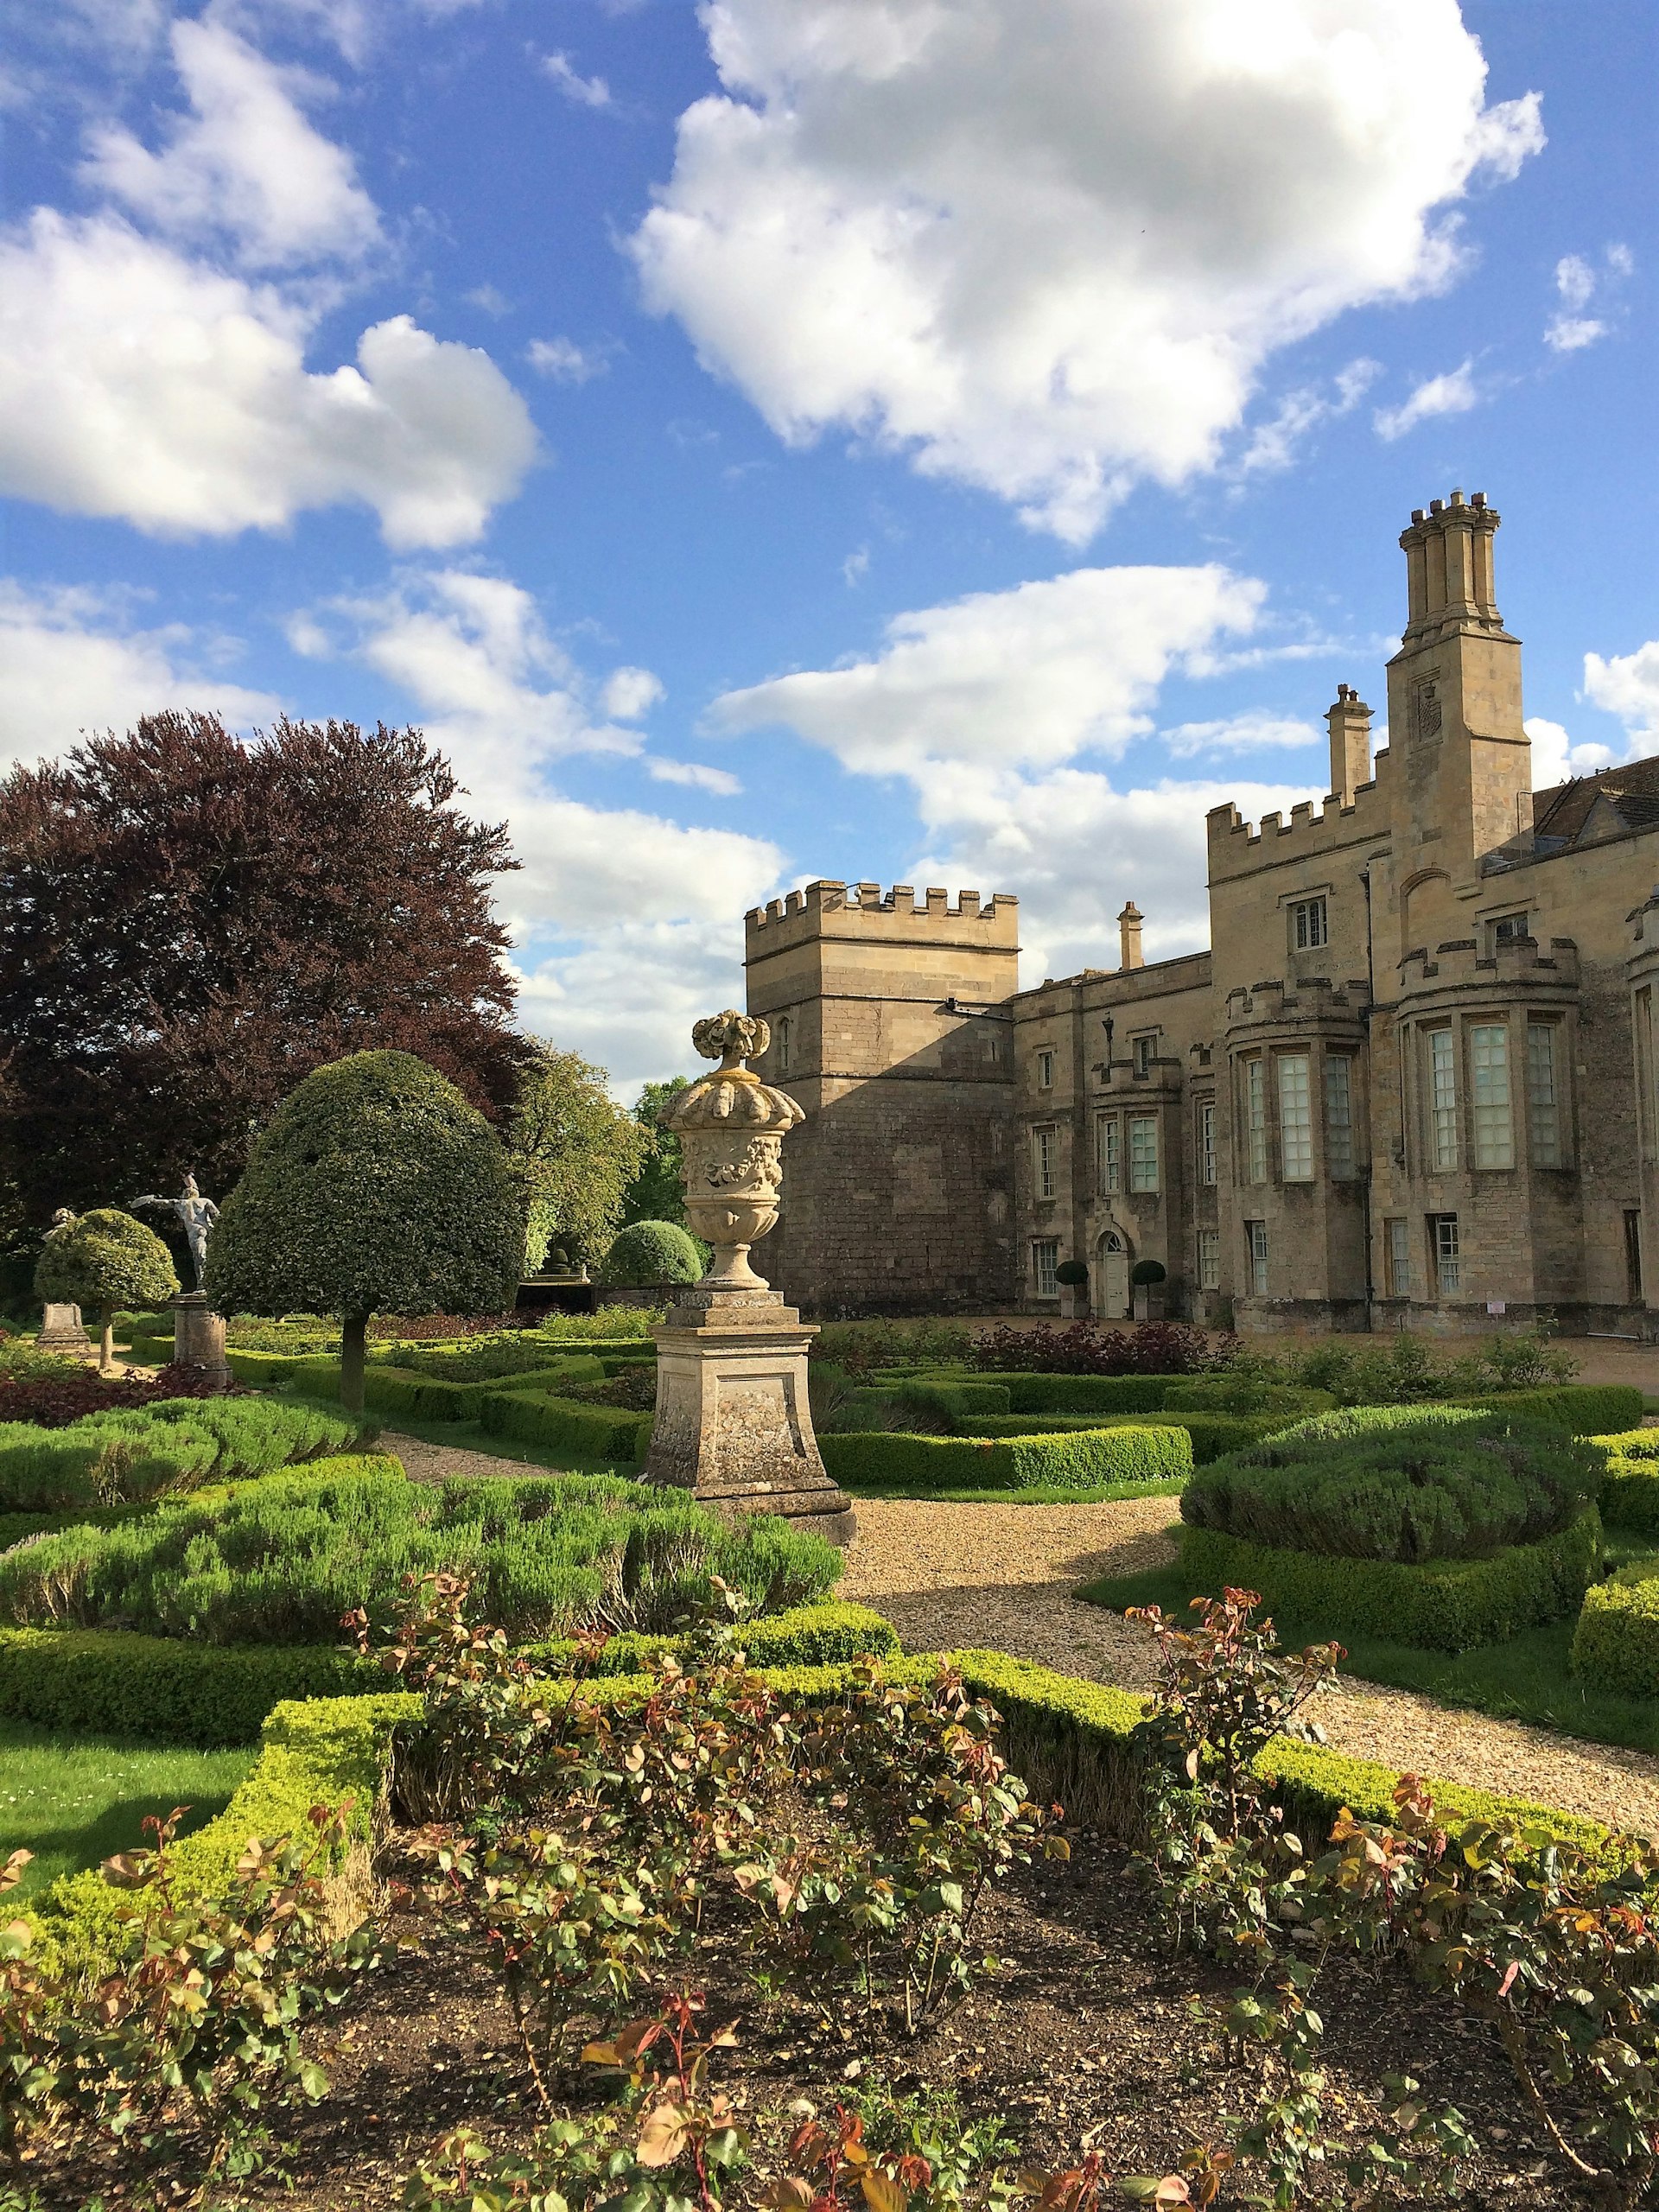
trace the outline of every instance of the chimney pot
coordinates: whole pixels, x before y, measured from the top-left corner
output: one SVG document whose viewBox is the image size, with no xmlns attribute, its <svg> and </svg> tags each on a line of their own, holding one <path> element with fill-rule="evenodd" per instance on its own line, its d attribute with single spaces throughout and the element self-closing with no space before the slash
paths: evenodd
<svg viewBox="0 0 1659 2212">
<path fill-rule="evenodd" d="M 1123 971 L 1144 966 L 1141 943 L 1142 916 L 1132 899 L 1127 901 L 1118 918 L 1121 945 L 1121 968 Z"/>
</svg>

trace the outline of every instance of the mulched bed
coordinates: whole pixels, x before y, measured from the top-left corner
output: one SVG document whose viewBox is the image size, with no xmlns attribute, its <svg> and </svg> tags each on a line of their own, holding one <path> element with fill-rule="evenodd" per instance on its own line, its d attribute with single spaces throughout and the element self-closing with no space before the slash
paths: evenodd
<svg viewBox="0 0 1659 2212">
<path fill-rule="evenodd" d="M 757 2135 L 760 2170 L 779 2171 L 791 2103 L 804 2096 L 825 2111 L 876 2070 L 903 2091 L 927 2083 L 954 2085 L 967 2114 L 1003 2117 L 1026 2164 L 1069 2165 L 1083 2147 L 1098 2147 L 1116 2174 L 1165 2171 L 1196 2140 L 1223 2136 L 1222 2115 L 1249 2108 L 1254 2072 L 1223 2064 L 1215 2031 L 1191 2016 L 1193 1992 L 1224 1998 L 1237 1980 L 1198 1960 L 1173 1957 L 1122 1854 L 1085 1830 L 1075 1835 L 1072 1863 L 1024 1871 L 981 1911 L 976 1946 L 1000 1955 L 1006 1967 L 912 2042 L 855 1999 L 815 2005 L 785 1999 L 763 2013 L 746 1983 L 741 1945 L 717 1935 L 704 1941 L 695 1964 L 709 1993 L 709 2022 L 737 2021 L 741 2041 L 718 2076 Z M 492 2139 L 532 2132 L 534 2098 L 507 2012 L 475 1950 L 407 1916 L 391 1922 L 400 1955 L 313 2037 L 334 2084 L 325 2103 L 277 2126 L 293 2137 L 286 2183 L 220 2184 L 213 2204 L 268 2212 L 366 2212 L 398 2204 L 403 2177 L 442 2133 L 464 2119 Z M 1328 1970 L 1315 1999 L 1327 2023 L 1327 2112 L 1362 2141 L 1383 2076 L 1409 2070 L 1430 2104 L 1455 2103 L 1484 2147 L 1459 2200 L 1465 2208 L 1560 2208 L 1580 2203 L 1560 2161 L 1545 2150 L 1503 2058 L 1486 2033 L 1395 1971 L 1344 1962 Z M 111 2209 L 175 2201 L 136 2173 L 130 2152 L 78 2169 L 29 2176 L 54 2212 L 101 2195 Z M 598 2081 L 583 2069 L 565 2086 L 573 2106 L 594 2098 Z"/>
</svg>

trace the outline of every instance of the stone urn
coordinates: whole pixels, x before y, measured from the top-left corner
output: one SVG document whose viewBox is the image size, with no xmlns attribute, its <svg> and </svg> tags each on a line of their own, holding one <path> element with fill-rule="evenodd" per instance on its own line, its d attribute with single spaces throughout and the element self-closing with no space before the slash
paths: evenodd
<svg viewBox="0 0 1659 2212">
<path fill-rule="evenodd" d="M 749 1248 L 775 1225 L 779 1215 L 783 1139 L 805 1118 L 796 1100 L 764 1083 L 742 1064 L 768 1047 L 766 1021 L 728 1010 L 695 1025 L 693 1043 L 719 1066 L 683 1094 L 663 1119 L 680 1137 L 687 1212 L 691 1228 L 714 1249 L 710 1266 L 700 1282 L 684 1287 L 655 1336 L 658 1354 L 657 1411 L 642 1480 L 681 1488 L 723 1510 L 776 1514 L 844 1544 L 855 1531 L 852 1503 L 826 1471 L 813 1430 L 808 1383 L 807 1348 L 816 1333 L 750 1266 Z"/>
<path fill-rule="evenodd" d="M 750 1267 L 749 1249 L 775 1226 L 779 1213 L 783 1138 L 805 1118 L 800 1105 L 787 1094 L 766 1084 L 742 1063 L 766 1052 L 771 1039 L 766 1020 L 728 1010 L 696 1023 L 692 1040 L 699 1054 L 721 1065 L 682 1095 L 663 1119 L 681 1138 L 686 1209 L 691 1229 L 714 1249 L 714 1258 L 702 1286 L 746 1291 L 766 1289 L 766 1281 Z"/>
</svg>

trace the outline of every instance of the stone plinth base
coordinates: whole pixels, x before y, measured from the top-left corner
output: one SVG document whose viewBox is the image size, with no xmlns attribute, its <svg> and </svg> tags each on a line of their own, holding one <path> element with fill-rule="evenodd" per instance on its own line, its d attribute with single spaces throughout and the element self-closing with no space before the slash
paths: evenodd
<svg viewBox="0 0 1659 2212">
<path fill-rule="evenodd" d="M 37 1339 L 38 1350 L 86 1357 L 98 1357 L 99 1347 L 92 1340 L 82 1322 L 79 1307 L 73 1304 L 48 1304 L 45 1308 L 44 1321 Z"/>
<path fill-rule="evenodd" d="M 807 1346 L 817 1332 L 770 1289 L 723 1290 L 697 1286 L 686 1290 L 654 1334 L 658 1351 L 657 1408 L 652 1439 L 641 1480 L 692 1491 L 700 1500 L 720 1507 L 776 1514 L 845 1544 L 856 1525 L 850 1502 L 828 1475 L 817 1446 L 808 1402 Z"/>
<path fill-rule="evenodd" d="M 220 1387 L 229 1389 L 232 1378 L 226 1357 L 226 1317 L 212 1310 L 203 1293 L 184 1294 L 171 1301 L 175 1319 L 175 1364 L 200 1370 Z"/>
</svg>

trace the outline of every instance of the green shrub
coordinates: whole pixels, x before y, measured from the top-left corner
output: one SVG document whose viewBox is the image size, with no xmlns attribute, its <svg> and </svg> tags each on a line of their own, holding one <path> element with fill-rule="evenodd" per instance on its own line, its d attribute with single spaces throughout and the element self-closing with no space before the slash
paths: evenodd
<svg viewBox="0 0 1659 2212">
<path fill-rule="evenodd" d="M 1173 1378 L 1164 1395 L 1162 1410 L 1166 1412 L 1195 1411 L 1239 1414 L 1273 1414 L 1285 1416 L 1285 1424 L 1334 1408 L 1336 1401 L 1330 1394 L 1313 1389 L 1266 1383 L 1244 1376 L 1232 1376 L 1224 1372 L 1210 1376 Z"/>
<path fill-rule="evenodd" d="M 1131 1414 L 1164 1410 L 1167 1392 L 1178 1377 L 1134 1375 L 1090 1376 L 1007 1372 L 996 1378 L 1008 1389 L 1010 1410 L 1015 1413 L 1040 1412 Z"/>
<path fill-rule="evenodd" d="M 365 1372 L 365 1405 L 381 1414 L 437 1421 L 467 1421 L 479 1420 L 484 1399 L 499 1392 L 499 1382 L 494 1379 L 467 1382 L 448 1380 L 389 1365 L 370 1365 Z M 579 1355 L 513 1377 L 514 1387 L 534 1392 L 557 1390 L 590 1374 L 597 1380 L 604 1372 L 597 1361 Z"/>
<path fill-rule="evenodd" d="M 1584 1385 L 1570 1383 L 1548 1389 L 1471 1394 L 1455 1402 L 1488 1406 L 1516 1420 L 1535 1421 L 1564 1427 L 1575 1436 L 1588 1437 L 1639 1427 L 1644 1406 L 1643 1392 L 1630 1385 Z"/>
<path fill-rule="evenodd" d="M 1478 1559 L 1560 1530 L 1601 1486 L 1602 1455 L 1560 1430 L 1478 1409 L 1400 1407 L 1350 1409 L 1311 1419 L 1203 1469 L 1182 1497 L 1182 1516 L 1191 1526 L 1277 1549 L 1400 1563 Z"/>
<path fill-rule="evenodd" d="M 825 1595 L 840 1573 L 840 1554 L 820 1536 L 761 1516 L 732 1523 L 689 1498 L 607 1478 L 542 1476 L 520 1479 L 460 1478 L 436 1487 L 412 1484 L 384 1461 L 346 1459 L 247 1484 L 207 1503 L 185 1500 L 113 1529 L 76 1529 L 38 1539 L 0 1558 L 0 1618 L 22 1625 L 121 1626 L 213 1644 L 337 1643 L 340 1617 L 357 1605 L 388 1602 L 406 1576 L 449 1569 L 471 1577 L 480 1612 L 520 1640 L 567 1635 L 586 1624 L 661 1630 L 706 1605 L 716 1575 L 758 1602 L 791 1603 Z"/>
<path fill-rule="evenodd" d="M 1623 1433 L 1595 1436 L 1590 1441 L 1608 1454 L 1600 1503 L 1603 1519 L 1607 1524 L 1641 1534 L 1659 1536 L 1659 1429 L 1637 1428 Z"/>
<path fill-rule="evenodd" d="M 563 1370 L 573 1379 L 598 1379 L 602 1372 L 596 1353 L 586 1351 L 561 1351 L 556 1346 L 550 1346 L 542 1331 L 523 1331 L 468 1340 L 452 1344 L 396 1346 L 395 1365 L 401 1370 L 417 1372 L 450 1382 L 469 1382 Z"/>
<path fill-rule="evenodd" d="M 662 1324 L 667 1310 L 665 1306 L 610 1303 L 588 1314 L 549 1313 L 541 1322 L 539 1332 L 545 1337 L 587 1344 L 633 1339 L 649 1339 L 653 1329 Z"/>
<path fill-rule="evenodd" d="M 654 1417 L 652 1414 L 630 1413 L 555 1396 L 514 1391 L 488 1393 L 480 1399 L 476 1417 L 488 1432 L 546 1446 L 579 1459 L 629 1466 L 641 1461 L 648 1450 Z"/>
<path fill-rule="evenodd" d="M 708 1264 L 705 1249 L 686 1229 L 669 1221 L 642 1219 L 620 1230 L 607 1251 L 600 1272 L 600 1280 L 608 1285 L 652 1285 L 666 1283 L 693 1284 L 701 1279 Z"/>
<path fill-rule="evenodd" d="M 961 1417 L 954 1426 L 963 1435 L 1001 1437 L 1039 1433 L 1069 1433 L 1128 1425 L 1184 1429 L 1192 1440 L 1194 1465 L 1203 1466 L 1281 1431 L 1287 1423 L 1283 1414 L 1150 1412 L 1139 1414 L 1016 1414 Z"/>
<path fill-rule="evenodd" d="M 844 1427 L 863 1431 L 887 1429 L 905 1433 L 951 1433 L 963 1415 L 1008 1415 L 1011 1405 L 1007 1388 L 999 1383 L 930 1379 L 899 1380 L 888 1385 L 851 1389 L 848 1394 L 839 1418 Z"/>
<path fill-rule="evenodd" d="M 1528 1628 L 1568 1617 L 1576 1610 L 1599 1566 L 1601 1527 L 1594 1506 L 1585 1506 L 1566 1529 L 1484 1559 L 1439 1560 L 1413 1566 L 1386 1559 L 1339 1557 L 1254 1543 L 1213 1529 L 1187 1525 L 1181 1532 L 1182 1572 L 1197 1588 L 1216 1593 L 1230 1586 L 1258 1592 L 1268 1609 L 1323 1636 L 1363 1636 L 1450 1653 L 1509 1639 Z"/>
<path fill-rule="evenodd" d="M 1124 1427 L 992 1440 L 862 1433 L 825 1436 L 820 1442 L 825 1465 L 836 1478 L 867 1489 L 891 1480 L 941 1489 L 964 1487 L 1016 1490 L 1040 1486 L 1098 1486 L 1125 1482 L 1161 1485 L 1181 1482 L 1192 1467 L 1191 1440 L 1183 1429 Z"/>
<path fill-rule="evenodd" d="M 1571 1650 L 1570 1665 L 1573 1674 L 1599 1689 L 1637 1697 L 1659 1697 L 1659 1577 L 1653 1573 L 1656 1562 L 1643 1561 L 1605 1581 L 1591 1585 L 1585 1594 Z"/>
<path fill-rule="evenodd" d="M 899 1636 L 886 1618 L 861 1605 L 842 1601 L 801 1606 L 743 1622 L 736 1631 L 739 1642 L 755 1668 L 840 1664 L 865 1655 L 886 1658 L 899 1654 Z M 683 1647 L 683 1637 L 627 1632 L 613 1637 L 602 1649 L 596 1672 L 606 1676 L 635 1673 L 650 1659 Z M 572 1641 L 527 1647 L 527 1656 L 555 1671 L 563 1671 L 575 1659 L 578 1647 Z"/>
<path fill-rule="evenodd" d="M 0 1424 L 0 1509 L 46 1511 L 148 1500 L 194 1489 L 207 1479 L 233 1480 L 255 1476 L 357 1440 L 359 1423 L 308 1407 L 247 1400 L 184 1399 L 89 1414 L 63 1428 L 48 1430 L 24 1423 Z"/>
</svg>

